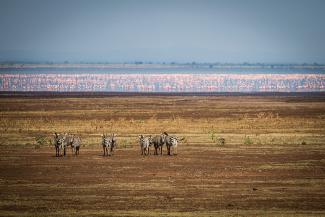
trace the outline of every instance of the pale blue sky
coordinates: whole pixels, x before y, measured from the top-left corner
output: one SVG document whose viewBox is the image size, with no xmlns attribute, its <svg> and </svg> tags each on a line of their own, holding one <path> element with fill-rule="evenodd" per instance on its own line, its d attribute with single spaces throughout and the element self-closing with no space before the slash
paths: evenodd
<svg viewBox="0 0 325 217">
<path fill-rule="evenodd" d="M 100 61 L 119 62 L 140 60 L 144 61 L 211 62 L 268 62 L 291 63 L 314 62 L 325 63 L 325 0 L 261 0 L 167 1 L 159 0 L 145 1 L 125 1 L 121 0 L 109 1 L 83 0 L 79 1 L 47 0 L 0 0 L 0 61 L 9 60 L 50 61 Z"/>
</svg>

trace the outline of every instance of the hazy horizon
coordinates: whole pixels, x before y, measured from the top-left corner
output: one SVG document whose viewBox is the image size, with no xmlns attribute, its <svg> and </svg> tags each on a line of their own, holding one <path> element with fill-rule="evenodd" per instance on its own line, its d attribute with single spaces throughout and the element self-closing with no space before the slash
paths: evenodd
<svg viewBox="0 0 325 217">
<path fill-rule="evenodd" d="M 28 1 L 6 0 L 0 0 L 0 27 L 2 31 L 0 43 L 0 61 L 28 61 L 43 62 L 47 61 L 60 62 L 66 61 L 75 62 L 129 62 L 140 61 L 163 62 L 216 62 L 241 63 L 245 62 L 254 63 L 325 63 L 325 30 L 324 26 L 325 14 L 325 2 L 320 0 L 278 1 L 253 0 L 243 1 L 233 0 L 201 1 L 64 1 L 32 0 Z"/>
</svg>

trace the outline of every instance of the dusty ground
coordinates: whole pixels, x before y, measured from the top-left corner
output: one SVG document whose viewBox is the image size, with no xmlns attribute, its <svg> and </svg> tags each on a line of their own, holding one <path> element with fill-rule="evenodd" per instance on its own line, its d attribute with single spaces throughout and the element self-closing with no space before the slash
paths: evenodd
<svg viewBox="0 0 325 217">
<path fill-rule="evenodd" d="M 186 142 L 179 145 L 178 155 L 167 157 L 165 147 L 163 156 L 141 156 L 134 137 L 143 129 L 141 124 L 135 126 L 126 126 L 126 130 L 132 128 L 134 134 L 123 134 L 124 127 L 114 127 L 130 146 L 120 146 L 112 157 L 103 157 L 101 148 L 95 140 L 87 140 L 87 144 L 82 148 L 78 157 L 73 157 L 69 151 L 66 157 L 55 157 L 54 149 L 49 145 L 35 146 L 31 141 L 25 144 L 16 145 L 10 143 L 17 140 L 9 138 L 14 135 L 20 141 L 29 133 L 37 133 L 40 127 L 19 130 L 17 126 L 30 117 L 43 126 L 43 132 L 50 133 L 44 126 L 49 126 L 60 119 L 64 120 L 66 113 L 59 113 L 60 105 L 46 99 L 0 99 L 2 123 L 1 127 L 0 186 L 0 216 L 226 216 L 230 215 L 237 216 L 325 216 L 325 188 L 324 97 L 305 100 L 296 96 L 292 98 L 253 98 L 249 97 L 231 98 L 215 97 L 210 101 L 206 97 L 164 98 L 166 102 L 171 101 L 171 105 L 150 106 L 150 100 L 156 103 L 158 99 L 154 98 L 142 103 L 141 98 L 123 98 L 124 105 L 114 104 L 117 99 L 103 98 L 97 102 L 107 106 L 107 116 L 112 115 L 118 107 L 131 110 L 136 118 L 132 123 L 143 119 L 145 124 L 152 121 L 163 120 L 168 111 L 177 116 L 177 121 L 171 120 L 172 127 L 177 127 L 179 123 L 188 123 L 184 127 L 174 131 L 178 135 L 186 135 Z M 85 116 L 73 116 L 79 124 L 102 119 L 91 100 L 69 99 L 71 103 L 61 109 L 67 112 L 84 112 Z M 204 125 L 186 117 L 192 113 L 200 120 L 213 117 L 213 122 L 222 120 L 222 131 L 216 125 L 213 129 L 226 138 L 226 145 L 213 144 Z M 278 113 L 280 117 L 250 119 L 254 117 L 254 111 Z M 84 138 L 89 132 L 94 138 L 101 137 L 95 126 L 91 130 L 86 129 L 79 132 Z M 251 132 L 252 141 L 248 144 L 243 141 L 247 132 Z M 122 119 L 119 123 L 129 122 L 125 119 L 128 114 L 121 113 Z M 229 119 L 221 119 L 228 109 Z M 241 109 L 234 104 L 239 101 L 243 102 Z M 44 121 L 44 113 L 48 113 L 47 118 L 54 121 Z M 211 103 L 202 107 L 202 101 Z M 157 120 L 150 118 L 153 114 Z M 56 102 L 61 99 L 51 99 Z"/>
</svg>

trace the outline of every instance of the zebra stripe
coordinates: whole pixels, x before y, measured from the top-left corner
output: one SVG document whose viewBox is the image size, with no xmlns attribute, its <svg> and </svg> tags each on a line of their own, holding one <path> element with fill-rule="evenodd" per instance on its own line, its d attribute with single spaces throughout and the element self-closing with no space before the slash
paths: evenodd
<svg viewBox="0 0 325 217">
<path fill-rule="evenodd" d="M 139 138 L 139 142 L 141 150 L 141 155 L 149 155 L 150 153 L 151 137 L 152 136 L 146 137 L 145 137 L 142 135 L 140 135 Z"/>
<path fill-rule="evenodd" d="M 115 134 L 113 134 L 110 136 L 106 135 L 108 134 L 103 134 L 102 137 L 102 143 L 104 154 L 102 155 L 107 156 L 105 155 L 110 156 L 112 152 L 113 152 L 115 147 L 117 146 L 117 142 L 116 139 Z"/>
</svg>

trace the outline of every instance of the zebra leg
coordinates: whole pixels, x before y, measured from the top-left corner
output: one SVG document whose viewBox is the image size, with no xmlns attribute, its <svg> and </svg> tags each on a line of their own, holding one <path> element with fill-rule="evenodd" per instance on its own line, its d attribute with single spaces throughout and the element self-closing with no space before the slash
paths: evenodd
<svg viewBox="0 0 325 217">
<path fill-rule="evenodd" d="M 174 146 L 173 149 L 173 155 L 177 155 L 177 146 Z"/>
<path fill-rule="evenodd" d="M 107 151 L 108 155 L 106 156 L 111 156 L 110 148 L 111 147 L 107 148 Z"/>
</svg>

